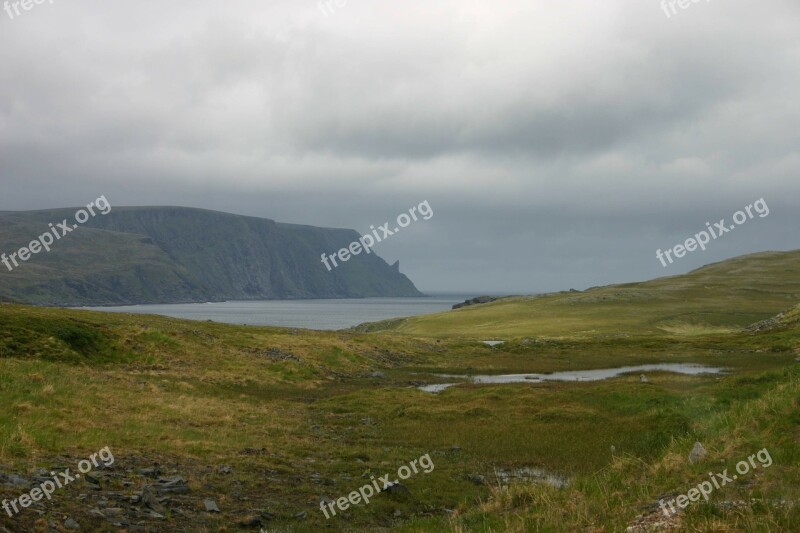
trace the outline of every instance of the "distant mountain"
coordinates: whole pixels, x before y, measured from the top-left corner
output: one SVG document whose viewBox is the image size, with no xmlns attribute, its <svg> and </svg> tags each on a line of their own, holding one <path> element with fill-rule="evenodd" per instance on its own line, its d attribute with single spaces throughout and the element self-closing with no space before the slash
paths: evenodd
<svg viewBox="0 0 800 533">
<path fill-rule="evenodd" d="M 41 252 L 11 271 L 0 263 L 0 298 L 41 305 L 114 305 L 260 299 L 344 298 L 384 296 L 418 296 L 422 295 L 407 277 L 399 272 L 399 263 L 391 266 L 373 252 L 369 255 L 362 253 L 330 271 L 321 262 L 321 253 L 334 253 L 361 237 L 356 231 L 278 223 L 272 220 L 198 209 L 174 207 L 115 207 L 106 215 L 99 214 L 53 244 L 49 253 Z M 72 223 L 76 209 L 0 213 L 0 252 L 15 252 L 49 230 L 49 223 L 57 224 L 66 218 Z"/>
</svg>

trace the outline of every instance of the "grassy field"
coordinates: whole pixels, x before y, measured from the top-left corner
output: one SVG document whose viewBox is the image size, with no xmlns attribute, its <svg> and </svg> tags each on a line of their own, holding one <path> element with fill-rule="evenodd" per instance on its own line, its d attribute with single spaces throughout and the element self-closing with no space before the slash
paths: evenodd
<svg viewBox="0 0 800 533">
<path fill-rule="evenodd" d="M 639 517 L 658 517 L 658 498 L 685 492 L 708 477 L 767 447 L 774 463 L 712 493 L 710 503 L 694 503 L 671 524 L 685 531 L 793 531 L 800 517 L 800 363 L 800 309 L 796 308 L 755 334 L 739 327 L 792 308 L 800 300 L 799 253 L 759 255 L 709 267 L 681 278 L 495 303 L 430 317 L 405 320 L 384 332 L 314 332 L 294 329 L 246 327 L 154 317 L 0 305 L 0 493 L 1 498 L 16 498 L 27 489 L 2 484 L 2 473 L 25 475 L 61 463 L 64 456 L 85 457 L 107 445 L 115 453 L 118 477 L 109 477 L 98 493 L 81 482 L 58 493 L 44 507 L 12 517 L 0 513 L 0 525 L 11 531 L 48 531 L 72 516 L 85 530 L 244 531 L 262 528 L 268 531 L 623 531 Z M 650 372 L 646 383 L 631 375 L 599 382 L 457 386 L 435 395 L 417 390 L 419 384 L 442 382 L 435 374 L 549 372 L 660 362 L 698 363 L 728 368 L 724 375 L 689 376 Z M 326 520 L 319 501 L 337 499 L 427 453 L 436 467 L 401 482 L 407 490 L 384 493 Z M 163 518 L 143 516 L 126 498 L 153 481 L 137 469 L 151 465 L 189 480 L 190 495 L 166 498 Z M 569 481 L 557 487 L 520 473 L 533 468 Z M 121 519 L 102 516 L 104 497 L 126 514 L 129 526 L 117 526 Z M 709 456 L 695 465 L 686 460 L 696 440 L 704 444 Z M 478 341 L 485 336 L 506 338 L 506 344 L 493 349 Z M 205 513 L 203 499 L 215 499 L 221 513 Z"/>
<path fill-rule="evenodd" d="M 800 251 L 759 253 L 707 266 L 685 275 L 657 279 L 652 281 L 595 288 L 580 292 L 564 292 L 534 297 L 518 297 L 444 313 L 364 325 L 360 329 L 364 331 L 386 331 L 426 337 L 498 338 L 505 339 L 520 337 L 594 337 L 611 334 L 643 335 L 668 333 L 697 334 L 729 331 L 773 315 L 800 302 Z"/>
</svg>

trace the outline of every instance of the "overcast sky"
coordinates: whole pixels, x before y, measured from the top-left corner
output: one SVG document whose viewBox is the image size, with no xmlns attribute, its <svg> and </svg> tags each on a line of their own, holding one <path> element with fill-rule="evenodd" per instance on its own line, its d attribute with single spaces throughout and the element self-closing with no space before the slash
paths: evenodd
<svg viewBox="0 0 800 533">
<path fill-rule="evenodd" d="M 368 231 L 427 199 L 435 212 L 432 220 L 416 222 L 375 249 L 390 263 L 400 258 L 402 270 L 424 291 L 533 292 L 578 288 L 682 273 L 707 263 L 754 251 L 799 249 L 800 156 L 800 1 L 717 0 L 692 3 L 668 17 L 658 0 L 505 0 L 498 2 L 463 0 L 349 0 L 324 12 L 314 0 L 136 0 L 47 0 L 27 11 L 0 12 L 0 211 L 84 205 L 102 194 L 114 205 L 182 205 L 271 218 L 280 221 Z M 664 269 L 654 253 L 680 242 L 763 196 L 770 211 Z"/>
</svg>

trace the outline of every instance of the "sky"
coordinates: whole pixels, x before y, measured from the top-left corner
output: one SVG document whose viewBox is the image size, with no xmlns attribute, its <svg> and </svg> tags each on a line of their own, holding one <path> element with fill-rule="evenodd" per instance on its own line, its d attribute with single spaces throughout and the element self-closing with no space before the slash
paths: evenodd
<svg viewBox="0 0 800 533">
<path fill-rule="evenodd" d="M 24 210 L 85 205 L 102 194 L 115 206 L 165 205 L 197 207 L 315 226 L 351 228 L 365 233 L 426 200 L 434 212 L 380 243 L 375 251 L 390 263 L 399 259 L 401 270 L 425 292 L 538 293 L 675 275 L 734 256 L 761 251 L 797 249 L 800 193 L 800 3 L 794 0 L 673 2 L 674 9 L 659 0 L 516 0 L 332 1 L 328 4 L 307 0 L 150 1 L 46 0 L 27 9 L 8 1 L 0 13 L 0 210 Z M 763 198 L 770 215 L 755 217 L 665 267 L 656 256 L 701 231 Z"/>
</svg>

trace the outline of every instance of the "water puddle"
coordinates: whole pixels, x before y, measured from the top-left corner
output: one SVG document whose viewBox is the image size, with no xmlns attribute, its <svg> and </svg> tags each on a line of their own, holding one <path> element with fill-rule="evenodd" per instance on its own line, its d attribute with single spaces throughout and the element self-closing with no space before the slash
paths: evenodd
<svg viewBox="0 0 800 533">
<path fill-rule="evenodd" d="M 502 485 L 509 485 L 515 483 L 543 483 L 558 488 L 564 488 L 568 486 L 569 482 L 568 478 L 544 470 L 539 468 L 527 467 L 508 470 L 495 469 L 495 475 L 498 481 Z"/>
<path fill-rule="evenodd" d="M 532 374 L 482 375 L 467 376 L 459 375 L 438 375 L 439 377 L 453 379 L 461 379 L 465 382 L 480 384 L 537 383 L 549 381 L 569 381 L 578 382 L 603 380 L 630 373 L 638 373 L 650 371 L 664 371 L 688 375 L 719 374 L 724 372 L 724 368 L 711 367 L 697 364 L 665 363 L 602 369 L 558 372 L 547 374 Z M 445 383 L 418 387 L 421 391 L 437 393 L 460 383 Z"/>
<path fill-rule="evenodd" d="M 481 342 L 491 347 L 499 346 L 504 344 L 504 341 L 496 340 L 486 340 Z"/>
</svg>

